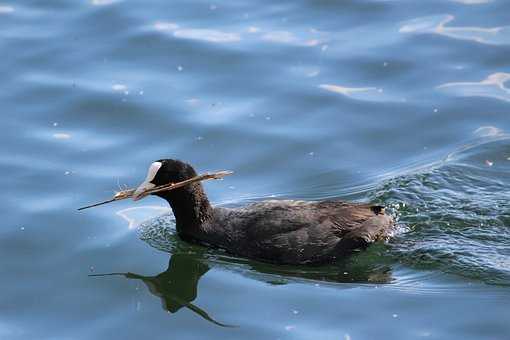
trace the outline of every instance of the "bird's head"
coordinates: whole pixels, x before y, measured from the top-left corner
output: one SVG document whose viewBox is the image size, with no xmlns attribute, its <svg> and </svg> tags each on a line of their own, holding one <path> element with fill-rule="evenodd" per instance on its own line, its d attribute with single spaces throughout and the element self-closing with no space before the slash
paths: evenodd
<svg viewBox="0 0 510 340">
<path fill-rule="evenodd" d="M 154 162 L 150 165 L 145 179 L 136 189 L 132 197 L 134 201 L 140 200 L 149 194 L 148 191 L 158 186 L 165 185 L 171 183 L 177 183 L 197 176 L 197 174 L 191 165 L 178 160 L 170 159 L 162 159 Z M 158 193 L 154 194 L 158 196 Z"/>
</svg>

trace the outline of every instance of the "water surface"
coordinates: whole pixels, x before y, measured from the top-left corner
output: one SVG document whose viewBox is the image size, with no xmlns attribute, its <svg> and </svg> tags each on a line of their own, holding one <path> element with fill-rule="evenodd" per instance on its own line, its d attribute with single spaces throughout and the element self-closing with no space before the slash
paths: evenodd
<svg viewBox="0 0 510 340">
<path fill-rule="evenodd" d="M 200 339 L 506 339 L 510 333 L 510 99 L 510 4 L 503 0 L 382 1 L 378 0 L 320 1 L 177 1 L 97 0 L 40 2 L 27 0 L 0 2 L 1 100 L 0 166 L 2 227 L 0 231 L 1 278 L 0 338 L 11 339 Z M 75 208 L 110 196 L 119 187 L 139 184 L 152 160 L 169 157 L 187 160 L 201 172 L 223 169 L 234 170 L 236 175 L 204 185 L 213 203 L 236 206 L 268 198 L 343 199 L 384 204 L 399 222 L 394 237 L 340 262 L 316 267 L 267 265 L 185 243 L 175 235 L 173 216 L 164 202 L 152 197 L 137 203 L 121 202 L 79 213 Z"/>
</svg>

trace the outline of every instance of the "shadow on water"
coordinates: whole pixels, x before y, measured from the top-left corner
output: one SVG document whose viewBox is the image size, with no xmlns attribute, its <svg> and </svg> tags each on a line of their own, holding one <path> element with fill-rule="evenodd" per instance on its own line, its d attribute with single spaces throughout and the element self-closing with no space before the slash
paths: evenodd
<svg viewBox="0 0 510 340">
<path fill-rule="evenodd" d="M 164 271 L 154 276 L 146 276 L 130 272 L 122 273 L 93 274 L 88 276 L 94 277 L 115 276 L 123 276 L 128 279 L 139 280 L 143 281 L 151 293 L 155 296 L 161 299 L 162 307 L 167 311 L 171 313 L 176 313 L 182 308 L 186 308 L 208 321 L 216 325 L 223 327 L 235 327 L 237 326 L 228 325 L 215 320 L 203 309 L 192 303 L 197 298 L 198 292 L 198 284 L 200 279 L 210 268 L 203 260 L 199 254 L 175 254 L 170 257 L 168 268 Z"/>
</svg>

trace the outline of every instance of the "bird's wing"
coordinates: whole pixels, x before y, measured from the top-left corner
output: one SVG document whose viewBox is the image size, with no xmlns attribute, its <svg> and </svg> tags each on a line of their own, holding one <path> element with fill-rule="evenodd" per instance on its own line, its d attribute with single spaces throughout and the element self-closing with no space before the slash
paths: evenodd
<svg viewBox="0 0 510 340">
<path fill-rule="evenodd" d="M 354 229 L 345 234 L 337 245 L 337 249 L 342 252 L 345 251 L 351 251 L 358 248 L 365 248 L 370 244 L 385 237 L 389 228 L 393 224 L 393 220 L 390 216 L 383 214 L 378 214 L 368 219 L 357 228 Z"/>
</svg>

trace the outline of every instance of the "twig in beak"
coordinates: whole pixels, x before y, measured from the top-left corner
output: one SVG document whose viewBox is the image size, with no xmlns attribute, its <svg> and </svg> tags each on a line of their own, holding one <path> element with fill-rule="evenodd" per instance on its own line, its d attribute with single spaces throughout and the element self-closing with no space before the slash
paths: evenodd
<svg viewBox="0 0 510 340">
<path fill-rule="evenodd" d="M 202 174 L 180 182 L 167 184 L 158 186 L 148 190 L 144 192 L 144 196 L 158 192 L 176 189 L 187 185 L 195 182 L 212 179 L 220 179 L 224 177 L 233 173 L 232 171 L 218 171 L 220 172 Z M 128 189 L 117 192 L 112 199 L 90 205 L 83 207 L 77 209 L 82 210 L 117 201 L 129 198 L 133 196 L 135 189 Z"/>
</svg>

